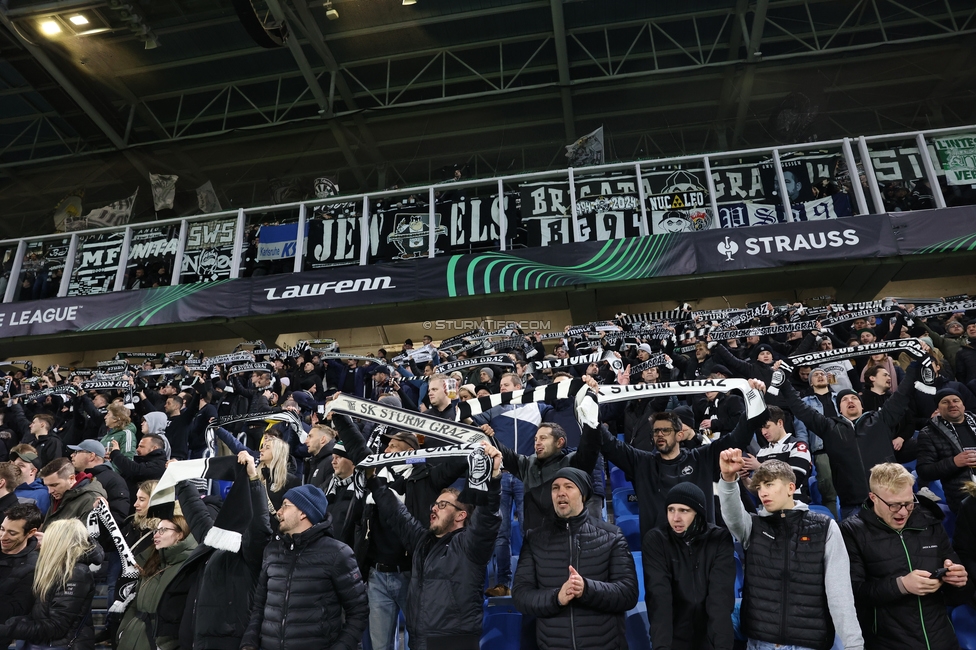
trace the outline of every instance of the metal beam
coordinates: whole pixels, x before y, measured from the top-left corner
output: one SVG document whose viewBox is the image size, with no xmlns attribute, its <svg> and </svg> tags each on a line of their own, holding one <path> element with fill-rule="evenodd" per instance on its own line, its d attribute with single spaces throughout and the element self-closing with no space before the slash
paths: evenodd
<svg viewBox="0 0 976 650">
<path fill-rule="evenodd" d="M 769 0 L 758 0 L 753 16 L 752 26 L 747 45 L 746 68 L 740 88 L 737 114 L 731 144 L 733 148 L 738 144 L 744 128 L 752 96 L 757 63 L 761 60 L 761 45 Z"/>
<path fill-rule="evenodd" d="M 292 34 L 286 39 L 286 43 L 319 107 L 319 115 L 326 115 L 330 110 L 330 103 L 308 61 L 303 49 L 296 36 Z M 361 188 L 366 186 L 366 179 L 340 125 L 334 118 L 327 121 L 336 141 Z M 277 21 L 287 24 L 286 15 L 279 0 L 267 0 L 268 7 Z"/>
<path fill-rule="evenodd" d="M 572 100 L 571 89 L 572 82 L 569 69 L 569 60 L 567 51 L 565 23 L 563 9 L 563 0 L 550 0 L 550 5 L 559 79 L 560 98 L 562 109 L 566 142 L 570 143 L 576 141 L 575 119 Z"/>
<path fill-rule="evenodd" d="M 353 120 L 359 132 L 366 152 L 376 165 L 383 164 L 384 160 L 378 148 L 376 141 L 359 110 L 355 96 L 341 72 L 337 60 L 328 46 L 314 17 L 303 0 L 297 0 L 296 7 L 299 17 L 296 21 L 304 30 L 309 43 L 319 56 L 328 71 L 334 75 L 335 83 L 335 88 L 338 92 L 348 111 L 352 111 Z M 332 117 L 335 113 L 334 108 L 330 103 L 328 116 Z"/>
</svg>

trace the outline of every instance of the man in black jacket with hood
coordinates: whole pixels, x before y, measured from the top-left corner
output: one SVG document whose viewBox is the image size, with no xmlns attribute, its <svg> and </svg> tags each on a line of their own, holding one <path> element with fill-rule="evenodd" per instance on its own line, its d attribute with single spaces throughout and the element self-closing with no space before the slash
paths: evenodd
<svg viewBox="0 0 976 650">
<path fill-rule="evenodd" d="M 625 538 L 618 528 L 590 517 L 583 506 L 591 491 L 589 474 L 575 468 L 565 466 L 553 479 L 551 494 L 557 518 L 527 533 L 524 541 L 513 585 L 513 598 L 516 608 L 525 615 L 536 616 L 536 640 L 540 650 L 563 650 L 567 648 L 614 650 L 626 648 L 625 613 L 637 604 L 638 586 L 634 562 Z"/>
<path fill-rule="evenodd" d="M 914 478 L 900 463 L 884 463 L 871 468 L 870 495 L 856 515 L 842 522 L 841 529 L 848 551 L 855 602 L 867 649 L 902 650 L 947 650 L 960 648 L 946 609 L 946 605 L 962 605 L 972 598 L 973 586 L 941 523 L 943 516 L 937 504 L 926 498 L 917 498 L 913 493 Z"/>
<path fill-rule="evenodd" d="M 492 556 L 500 524 L 499 508 L 500 496 L 501 452 L 486 444 L 485 451 L 492 458 L 493 468 L 484 504 L 473 506 L 468 502 L 478 497 L 476 491 L 468 489 L 463 495 L 453 488 L 444 489 L 431 508 L 428 522 L 421 522 L 411 516 L 381 478 L 370 479 L 369 486 L 382 519 L 390 522 L 413 559 L 413 568 L 408 590 L 407 626 L 411 650 L 437 650 L 441 648 L 456 650 L 478 650 L 482 633 L 484 577 L 487 565 Z"/>
<path fill-rule="evenodd" d="M 309 453 L 305 466 L 305 483 L 317 486 L 325 490 L 333 477 L 332 454 L 336 442 L 337 434 L 335 430 L 323 424 L 317 424 L 309 430 L 305 443 Z"/>
<path fill-rule="evenodd" d="M 707 522 L 704 492 L 693 483 L 681 483 L 672 488 L 666 496 L 668 523 L 648 532 L 641 543 L 645 575 L 646 601 L 653 647 L 677 650 L 727 650 L 732 648 L 734 637 L 731 616 L 734 605 L 735 564 L 733 539 L 729 531 Z"/>
</svg>

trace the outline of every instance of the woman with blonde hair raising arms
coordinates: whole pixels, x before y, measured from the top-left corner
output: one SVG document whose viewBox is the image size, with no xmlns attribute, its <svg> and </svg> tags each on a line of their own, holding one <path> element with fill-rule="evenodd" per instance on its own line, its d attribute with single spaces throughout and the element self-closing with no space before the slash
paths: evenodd
<svg viewBox="0 0 976 650">
<path fill-rule="evenodd" d="M 35 601 L 30 614 L 12 618 L 0 625 L 0 638 L 12 638 L 25 641 L 24 650 L 89 650 L 95 646 L 91 615 L 91 607 L 94 594 L 94 579 L 87 564 L 100 564 L 104 557 L 100 546 L 90 544 L 87 528 L 77 518 L 53 522 L 45 532 L 35 568 L 33 586 Z"/>
</svg>

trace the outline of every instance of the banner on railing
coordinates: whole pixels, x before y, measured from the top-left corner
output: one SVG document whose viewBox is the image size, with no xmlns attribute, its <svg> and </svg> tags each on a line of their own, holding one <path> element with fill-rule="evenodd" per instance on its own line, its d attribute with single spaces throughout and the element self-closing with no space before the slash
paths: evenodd
<svg viewBox="0 0 976 650">
<path fill-rule="evenodd" d="M 775 228 L 750 228 L 636 237 L 612 242 L 584 242 L 566 246 L 412 259 L 401 263 L 326 269 L 304 273 L 245 278 L 233 281 L 26 302 L 0 306 L 0 338 L 56 334 L 60 332 L 108 330 L 193 322 L 218 317 L 230 319 L 287 312 L 316 311 L 488 295 L 664 277 L 787 266 L 793 264 L 889 257 L 909 253 L 945 253 L 965 247 L 960 241 L 976 236 L 976 207 L 967 206 L 923 214 L 869 215 L 855 218 L 784 224 Z"/>
<path fill-rule="evenodd" d="M 277 260 L 294 258 L 297 252 L 297 243 L 298 227 L 297 223 L 268 226 L 261 226 L 258 232 L 257 260 Z M 306 222 L 302 244 L 302 249 L 305 250 L 310 225 Z"/>
<path fill-rule="evenodd" d="M 113 290 L 118 268 L 124 236 L 123 231 L 87 236 L 79 241 L 68 289 L 68 295 L 79 296 L 105 293 Z"/>
<path fill-rule="evenodd" d="M 187 240 L 180 275 L 180 283 L 209 282 L 229 278 L 231 269 L 235 239 L 236 221 L 232 219 L 214 221 L 189 223 Z"/>
<path fill-rule="evenodd" d="M 941 166 L 945 173 L 948 186 L 976 186 L 976 135 L 970 134 L 959 134 L 948 137 L 932 139 Z"/>
<path fill-rule="evenodd" d="M 639 236 L 641 232 L 641 211 L 634 176 L 607 177 L 580 179 L 575 182 L 581 241 L 604 241 Z M 529 247 L 535 247 L 569 243 L 574 241 L 573 224 L 568 182 L 542 182 L 520 185 L 522 226 L 527 229 L 527 243 Z"/>
</svg>

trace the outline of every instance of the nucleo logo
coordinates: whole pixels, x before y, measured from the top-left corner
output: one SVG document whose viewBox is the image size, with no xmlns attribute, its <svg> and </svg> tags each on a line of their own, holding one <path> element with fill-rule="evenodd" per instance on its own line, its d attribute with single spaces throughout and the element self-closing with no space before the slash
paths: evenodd
<svg viewBox="0 0 976 650">
<path fill-rule="evenodd" d="M 828 248 L 838 248 L 848 246 L 856 246 L 860 241 L 855 229 L 847 229 L 841 231 L 833 230 L 825 232 L 798 234 L 792 236 L 782 235 L 749 238 L 744 241 L 745 253 L 751 256 L 775 253 L 809 251 Z M 725 261 L 734 261 L 734 256 L 739 250 L 738 244 L 730 236 L 726 236 L 717 246 L 718 252 L 725 257 Z"/>
</svg>

